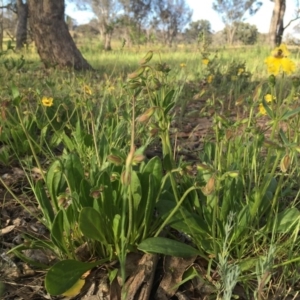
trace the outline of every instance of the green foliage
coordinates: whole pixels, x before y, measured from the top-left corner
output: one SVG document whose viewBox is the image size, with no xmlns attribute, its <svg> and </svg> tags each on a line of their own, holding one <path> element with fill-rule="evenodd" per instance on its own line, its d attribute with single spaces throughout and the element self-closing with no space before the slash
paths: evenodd
<svg viewBox="0 0 300 300">
<path fill-rule="evenodd" d="M 296 270 L 299 266 L 299 169 L 298 164 L 299 142 L 299 79 L 285 75 L 268 78 L 265 71 L 257 74 L 265 55 L 264 49 L 255 48 L 236 59 L 229 50 L 213 52 L 204 45 L 191 59 L 191 53 L 182 54 L 172 60 L 169 53 L 157 55 L 156 51 L 150 51 L 137 63 L 135 57 L 125 53 L 109 53 L 105 62 L 109 70 L 110 60 L 114 60 L 119 77 L 101 74 L 105 80 L 93 80 L 86 75 L 57 74 L 40 79 L 29 89 L 26 82 L 14 78 L 4 89 L 0 123 L 1 135 L 0 163 L 8 165 L 12 162 L 17 163 L 24 171 L 34 197 L 31 204 L 39 208 L 38 220 L 48 229 L 49 235 L 43 237 L 26 234 L 26 243 L 11 250 L 15 255 L 39 268 L 48 268 L 45 283 L 47 291 L 54 296 L 70 290 L 82 277 L 84 273 L 107 262 L 118 260 L 122 278 L 125 283 L 125 261 L 128 253 L 139 251 L 184 257 L 199 256 L 208 262 L 206 278 L 214 285 L 214 297 L 234 298 L 234 287 L 238 282 L 251 295 L 266 292 L 271 278 L 275 282 L 297 280 Z M 176 135 L 173 124 L 180 128 L 190 117 L 190 106 L 198 116 L 209 116 L 212 121 L 209 134 L 201 139 L 201 146 L 194 164 L 183 159 L 178 152 Z M 21 252 L 27 249 L 47 249 L 53 254 L 57 262 L 49 267 L 32 261 Z M 161 148 L 161 157 L 146 158 L 145 149 L 154 145 Z M 185 273 L 182 281 L 202 277 L 192 265 Z M 24 204 L 0 176 L 0 182 L 20 205 Z M 199 98 L 184 94 L 192 85 Z M 33 168 L 40 170 L 40 178 L 36 181 L 31 173 Z M 111 270 L 111 278 L 115 277 L 117 270 Z M 12 69 L 5 76 L 15 76 Z M 127 61 L 126 66 L 121 64 L 121 58 Z M 261 59 L 254 64 L 257 55 Z"/>
<path fill-rule="evenodd" d="M 258 31 L 256 26 L 248 23 L 238 22 L 240 23 L 235 23 L 236 28 L 235 39 L 241 42 L 242 44 L 247 45 L 253 45 L 257 42 L 258 36 Z"/>
</svg>

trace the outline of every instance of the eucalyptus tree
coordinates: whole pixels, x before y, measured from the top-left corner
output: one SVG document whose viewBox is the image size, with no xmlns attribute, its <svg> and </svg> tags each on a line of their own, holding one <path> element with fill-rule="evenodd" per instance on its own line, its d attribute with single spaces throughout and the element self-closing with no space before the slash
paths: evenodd
<svg viewBox="0 0 300 300">
<path fill-rule="evenodd" d="M 82 2 L 88 3 L 92 9 L 97 18 L 97 21 L 99 26 L 99 30 L 103 41 L 104 49 L 108 51 L 112 49 L 111 44 L 112 35 L 116 25 L 118 22 L 118 13 L 120 13 L 121 7 L 119 0 L 86 0 Z"/>
<path fill-rule="evenodd" d="M 192 15 L 192 10 L 189 6 L 185 0 L 154 0 L 154 9 L 159 21 L 159 29 L 162 30 L 164 37 L 164 43 L 171 47 L 175 38 L 179 32 L 184 30 L 185 26 L 190 22 Z"/>
<path fill-rule="evenodd" d="M 261 6 L 263 2 L 256 0 L 214 0 L 213 5 L 213 9 L 221 16 L 226 28 L 227 42 L 231 45 L 233 42 L 237 27 L 234 25 L 246 19 L 247 13 L 251 15 L 255 14 Z"/>
<path fill-rule="evenodd" d="M 185 30 L 185 34 L 188 40 L 190 41 L 197 42 L 201 42 L 201 39 L 205 39 L 205 43 L 210 43 L 212 34 L 211 23 L 207 20 L 198 20 L 196 21 L 190 22 L 187 29 Z"/>
<path fill-rule="evenodd" d="M 286 0 L 272 0 L 270 1 L 274 2 L 274 6 L 270 25 L 269 32 L 269 43 L 271 47 L 275 47 L 276 45 L 280 45 L 282 40 L 285 29 L 292 23 L 300 18 L 300 14 L 299 1 L 295 1 L 295 14 L 293 18 L 284 26 L 284 18 L 286 10 Z"/>
<path fill-rule="evenodd" d="M 153 13 L 153 0 L 119 0 L 121 4 L 122 8 L 122 15 L 120 18 L 120 23 L 123 27 L 124 35 L 126 41 L 129 45 L 135 42 L 140 43 L 140 37 L 142 29 L 147 29 L 151 22 L 154 16 Z"/>
<path fill-rule="evenodd" d="M 17 16 L 16 35 L 16 49 L 21 49 L 27 42 L 27 29 L 28 9 L 28 5 L 26 1 L 20 0 L 16 0 L 16 10 Z"/>
<path fill-rule="evenodd" d="M 27 0 L 29 16 L 29 23 L 33 39 L 40 57 L 45 66 L 56 66 L 72 68 L 79 70 L 93 69 L 84 58 L 76 46 L 69 32 L 68 27 L 65 21 L 65 13 L 64 15 L 65 4 L 65 0 Z"/>
</svg>

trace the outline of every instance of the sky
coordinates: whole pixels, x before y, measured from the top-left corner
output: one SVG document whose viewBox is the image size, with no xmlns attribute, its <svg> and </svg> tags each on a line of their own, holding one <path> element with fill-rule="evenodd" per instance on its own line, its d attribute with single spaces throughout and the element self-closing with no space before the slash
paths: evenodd
<svg viewBox="0 0 300 300">
<path fill-rule="evenodd" d="M 192 20 L 195 21 L 202 19 L 207 20 L 211 23 L 212 30 L 216 32 L 223 29 L 224 25 L 221 18 L 212 8 L 213 0 L 186 0 L 189 5 L 193 10 Z M 267 33 L 269 29 L 274 3 L 269 0 L 261 0 L 263 4 L 259 11 L 255 15 L 248 18 L 244 21 L 257 26 L 259 33 Z M 66 13 L 75 19 L 76 19 L 79 24 L 83 24 L 88 22 L 89 20 L 93 18 L 93 13 L 89 11 L 78 11 L 74 4 L 68 4 L 66 7 Z M 285 15 L 284 24 L 285 25 L 292 19 L 295 17 L 296 5 L 296 0 L 286 0 L 286 11 Z M 298 23 L 300 23 L 300 20 L 293 23 L 286 29 L 285 33 L 293 33 L 293 27 Z"/>
</svg>

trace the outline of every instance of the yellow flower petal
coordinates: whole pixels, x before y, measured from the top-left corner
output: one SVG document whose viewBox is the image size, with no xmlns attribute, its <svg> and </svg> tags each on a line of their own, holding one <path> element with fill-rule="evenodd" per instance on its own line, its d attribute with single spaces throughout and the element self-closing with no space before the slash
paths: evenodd
<svg viewBox="0 0 300 300">
<path fill-rule="evenodd" d="M 84 85 L 83 88 L 84 93 L 89 94 L 87 95 L 92 95 L 92 91 L 90 87 L 88 85 Z"/>
<path fill-rule="evenodd" d="M 213 81 L 213 75 L 209 75 L 207 78 L 207 82 L 210 83 Z"/>
<path fill-rule="evenodd" d="M 209 59 L 205 58 L 203 60 L 202 58 L 202 62 L 204 65 L 208 65 L 209 61 Z"/>
<path fill-rule="evenodd" d="M 265 101 L 267 102 L 271 102 L 276 99 L 276 97 L 272 97 L 272 95 L 270 94 L 266 94 L 264 97 Z"/>
<path fill-rule="evenodd" d="M 285 57 L 281 59 L 281 65 L 284 72 L 288 74 L 294 73 L 296 69 L 296 66 L 294 62 L 289 59 Z"/>
<path fill-rule="evenodd" d="M 42 101 L 42 104 L 47 107 L 51 107 L 53 104 L 53 99 L 52 97 L 48 97 L 44 96 L 41 101 Z"/>
<path fill-rule="evenodd" d="M 259 106 L 259 111 L 262 115 L 266 115 L 267 113 L 266 114 L 266 109 L 264 107 L 262 103 L 260 103 Z"/>
</svg>

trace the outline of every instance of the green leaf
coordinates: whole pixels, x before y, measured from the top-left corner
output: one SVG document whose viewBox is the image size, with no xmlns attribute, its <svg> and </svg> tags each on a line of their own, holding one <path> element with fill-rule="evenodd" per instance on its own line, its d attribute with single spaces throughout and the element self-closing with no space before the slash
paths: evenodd
<svg viewBox="0 0 300 300">
<path fill-rule="evenodd" d="M 68 224 L 69 223 L 65 213 L 62 209 L 57 214 L 53 222 L 53 225 L 51 229 L 51 239 L 56 246 L 63 252 L 67 254 L 68 253 L 67 240 L 69 236 L 69 232 L 66 232 L 66 227 L 69 227 Z"/>
<path fill-rule="evenodd" d="M 11 89 L 13 100 L 13 104 L 17 106 L 19 105 L 21 99 L 20 95 L 19 90 L 13 83 Z"/>
<path fill-rule="evenodd" d="M 41 181 L 37 181 L 37 183 L 35 187 L 35 192 L 36 198 L 43 213 L 44 218 L 45 218 L 47 223 L 46 226 L 47 228 L 51 228 L 53 220 L 54 220 L 54 212 L 51 203 L 48 198 Z"/>
<path fill-rule="evenodd" d="M 186 244 L 177 241 L 162 237 L 154 237 L 152 238 L 148 238 L 143 241 L 138 245 L 138 249 L 144 252 L 149 253 L 157 253 L 171 256 L 182 257 L 190 257 L 200 255 L 200 252 L 196 249 Z"/>
<path fill-rule="evenodd" d="M 176 91 L 172 89 L 172 90 L 169 91 L 165 97 L 163 101 L 163 108 L 166 108 L 171 102 L 175 92 Z"/>
<path fill-rule="evenodd" d="M 104 225 L 102 221 L 102 217 L 100 213 L 96 210 L 90 207 L 86 207 L 81 210 L 79 217 L 79 227 L 83 234 L 87 237 L 100 242 L 104 244 L 108 244 L 104 233 Z"/>
<path fill-rule="evenodd" d="M 45 285 L 46 289 L 49 294 L 54 296 L 56 295 L 60 295 L 67 291 L 76 284 L 76 283 L 81 277 L 84 273 L 99 265 L 106 263 L 108 259 L 103 260 L 92 263 L 87 263 L 81 262 L 74 260 L 68 260 L 60 261 L 50 268 L 46 275 L 45 280 Z"/>
<path fill-rule="evenodd" d="M 143 192 L 144 194 L 144 190 L 147 195 L 148 191 L 148 188 L 153 188 L 157 192 L 160 188 L 161 183 L 163 175 L 163 172 L 161 160 L 159 157 L 152 157 L 148 162 L 143 169 L 141 173 L 141 183 Z M 149 186 L 148 185 L 150 173 L 152 175 L 153 179 L 153 185 Z"/>
<path fill-rule="evenodd" d="M 281 120 L 286 120 L 295 115 L 299 113 L 300 113 L 300 107 L 298 107 L 298 108 L 291 111 L 287 111 L 282 115 Z"/>
<path fill-rule="evenodd" d="M 84 178 L 84 172 L 81 161 L 78 155 L 74 153 L 70 153 L 67 157 L 66 161 L 64 163 L 64 169 L 66 176 L 67 177 L 69 186 L 72 192 L 76 191 L 80 192 L 80 184 L 81 182 Z"/>
<path fill-rule="evenodd" d="M 182 206 L 179 211 L 177 211 L 171 219 L 168 225 L 177 230 L 182 231 L 192 236 L 196 234 L 201 236 L 207 238 L 209 237 L 211 233 L 208 225 L 203 218 L 195 214 L 189 212 Z M 161 200 L 155 205 L 162 219 L 166 219 L 175 207 L 176 203 L 170 200 Z"/>
<path fill-rule="evenodd" d="M 70 137 L 64 132 L 61 134 L 61 138 L 65 146 L 70 152 L 74 150 L 75 148 L 74 144 Z"/>
<path fill-rule="evenodd" d="M 114 216 L 113 223 L 113 229 L 114 239 L 116 243 L 117 244 L 120 238 L 121 234 L 121 216 L 117 214 L 117 215 Z"/>
<path fill-rule="evenodd" d="M 277 215 L 277 226 L 276 231 L 281 233 L 285 233 L 288 231 L 292 230 L 299 221 L 300 219 L 300 213 L 298 209 L 294 207 L 292 208 L 288 208 L 281 212 Z"/>
<path fill-rule="evenodd" d="M 58 195 L 64 192 L 65 192 L 66 186 L 65 180 L 63 178 L 63 166 L 60 160 L 55 160 L 51 165 L 47 173 L 46 178 L 46 182 L 48 189 L 49 192 L 54 205 L 57 211 L 59 208 L 57 200 Z"/>
<path fill-rule="evenodd" d="M 134 171 L 132 171 L 131 176 L 131 194 L 132 192 L 134 210 L 137 212 L 139 207 L 140 202 L 142 197 L 142 190 L 139 178 L 136 172 Z"/>
</svg>

